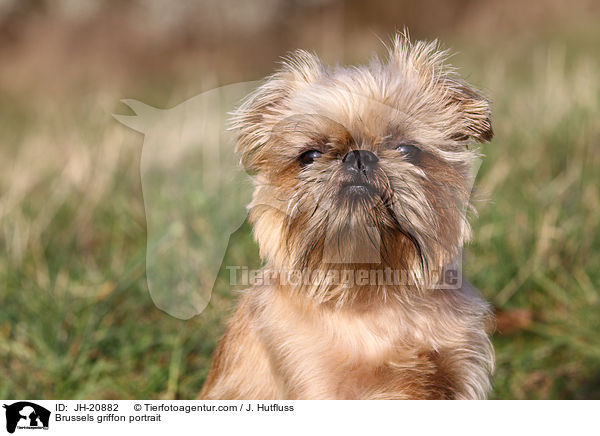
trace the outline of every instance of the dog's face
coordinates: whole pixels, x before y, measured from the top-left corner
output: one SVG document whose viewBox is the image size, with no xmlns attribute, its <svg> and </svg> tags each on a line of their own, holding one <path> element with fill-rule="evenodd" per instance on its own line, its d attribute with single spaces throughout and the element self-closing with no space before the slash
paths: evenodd
<svg viewBox="0 0 600 436">
<path fill-rule="evenodd" d="M 485 141 L 492 137 L 489 103 L 443 66 L 443 57 L 434 44 L 412 43 L 397 37 L 386 63 L 375 60 L 365 67 L 328 69 L 309 53 L 298 52 L 273 76 L 247 99 L 234 116 L 234 125 L 240 129 L 238 147 L 245 168 L 255 175 L 256 187 L 250 215 L 263 258 L 274 267 L 305 270 L 373 264 L 408 271 L 415 280 L 435 280 L 431 272 L 449 263 L 469 236 L 470 228 L 466 216 L 470 192 L 470 164 L 477 154 L 466 146 L 474 140 Z"/>
</svg>

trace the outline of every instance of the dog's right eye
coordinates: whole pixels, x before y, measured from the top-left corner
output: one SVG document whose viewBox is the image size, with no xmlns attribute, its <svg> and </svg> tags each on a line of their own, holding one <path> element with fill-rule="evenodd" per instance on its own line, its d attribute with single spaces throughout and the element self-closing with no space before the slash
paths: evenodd
<svg viewBox="0 0 600 436">
<path fill-rule="evenodd" d="M 299 161 L 302 166 L 305 166 L 315 162 L 313 161 L 323 154 L 319 151 L 314 149 L 313 150 L 309 150 L 301 154 L 298 158 Z"/>
</svg>

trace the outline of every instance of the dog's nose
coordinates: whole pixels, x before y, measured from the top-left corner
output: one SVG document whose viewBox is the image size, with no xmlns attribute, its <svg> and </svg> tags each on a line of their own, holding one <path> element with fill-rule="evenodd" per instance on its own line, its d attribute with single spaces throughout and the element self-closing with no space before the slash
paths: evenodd
<svg viewBox="0 0 600 436">
<path fill-rule="evenodd" d="M 375 154 L 367 150 L 351 150 L 343 157 L 342 162 L 347 171 L 361 174 L 368 177 L 379 160 Z"/>
</svg>

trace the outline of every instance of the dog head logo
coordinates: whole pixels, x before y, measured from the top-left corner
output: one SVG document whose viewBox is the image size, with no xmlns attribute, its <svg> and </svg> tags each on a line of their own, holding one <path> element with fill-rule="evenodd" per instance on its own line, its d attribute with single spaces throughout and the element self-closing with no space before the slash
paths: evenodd
<svg viewBox="0 0 600 436">
<path fill-rule="evenodd" d="M 22 429 L 48 429 L 50 416 L 51 412 L 43 407 L 31 402 L 22 401 L 8 405 L 4 405 L 6 417 L 6 428 L 9 433 L 14 433 L 17 428 Z"/>
<path fill-rule="evenodd" d="M 230 235 L 242 225 L 247 215 L 245 207 L 251 197 L 251 184 L 246 173 L 239 166 L 235 150 L 235 136 L 227 129 L 228 115 L 255 84 L 251 83 L 240 83 L 214 89 L 192 98 L 170 109 L 161 110 L 135 100 L 122 100 L 136 115 L 112 115 L 121 123 L 145 135 L 141 159 L 141 179 L 147 227 L 146 273 L 149 290 L 155 306 L 180 319 L 188 319 L 200 313 L 207 305 L 228 244 Z"/>
</svg>

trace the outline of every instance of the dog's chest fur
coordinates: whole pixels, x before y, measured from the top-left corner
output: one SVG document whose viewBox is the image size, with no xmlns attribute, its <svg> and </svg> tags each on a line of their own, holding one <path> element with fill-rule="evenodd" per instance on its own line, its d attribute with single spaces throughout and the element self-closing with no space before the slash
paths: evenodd
<svg viewBox="0 0 600 436">
<path fill-rule="evenodd" d="M 475 369 L 486 359 L 479 350 L 486 349 L 487 336 L 481 334 L 484 308 L 479 301 L 463 295 L 461 290 L 454 290 L 452 295 L 443 293 L 413 300 L 411 305 L 389 302 L 355 310 L 312 305 L 279 292 L 275 289 L 264 289 L 249 305 L 257 316 L 253 325 L 268 354 L 271 367 L 283 398 L 366 398 L 399 399 L 422 398 L 476 398 L 484 396 L 487 389 L 487 372 Z M 470 310 L 471 316 L 464 315 Z"/>
</svg>

